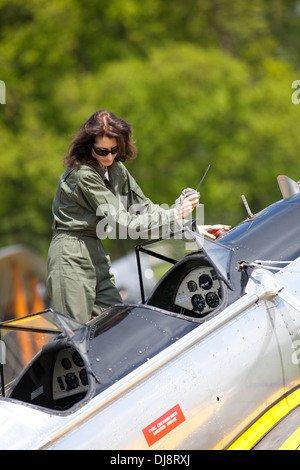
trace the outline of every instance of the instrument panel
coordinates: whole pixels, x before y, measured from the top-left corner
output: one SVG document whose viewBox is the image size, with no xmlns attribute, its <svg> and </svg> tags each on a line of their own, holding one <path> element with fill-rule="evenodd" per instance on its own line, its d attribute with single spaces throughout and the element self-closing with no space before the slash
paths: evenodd
<svg viewBox="0 0 300 470">
<path fill-rule="evenodd" d="M 53 399 L 56 400 L 68 396 L 87 391 L 89 387 L 87 373 L 83 361 L 79 353 L 75 349 L 70 348 L 59 351 L 56 358 L 53 376 Z"/>
<path fill-rule="evenodd" d="M 201 316 L 206 314 L 218 307 L 221 301 L 221 289 L 219 280 L 215 271 L 212 267 L 200 267 L 189 272 L 180 283 L 175 299 L 175 304 L 180 307 L 201 315 Z"/>
</svg>

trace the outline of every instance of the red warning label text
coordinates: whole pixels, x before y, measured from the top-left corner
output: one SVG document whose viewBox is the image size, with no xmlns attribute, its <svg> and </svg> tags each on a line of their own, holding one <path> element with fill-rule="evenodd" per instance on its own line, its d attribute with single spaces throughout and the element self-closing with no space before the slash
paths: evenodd
<svg viewBox="0 0 300 470">
<path fill-rule="evenodd" d="M 152 445 L 175 428 L 180 424 L 185 421 L 185 417 L 178 403 L 176 406 L 175 406 L 142 430 L 147 442 L 150 447 Z"/>
</svg>

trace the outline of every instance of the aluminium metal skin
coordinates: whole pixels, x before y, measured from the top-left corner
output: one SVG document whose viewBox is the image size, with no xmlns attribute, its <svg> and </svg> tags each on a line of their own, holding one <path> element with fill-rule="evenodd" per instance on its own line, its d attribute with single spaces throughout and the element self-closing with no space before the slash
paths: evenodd
<svg viewBox="0 0 300 470">
<path fill-rule="evenodd" d="M 0 449 L 74 449 L 161 450 L 224 449 L 272 404 L 300 385 L 298 352 L 300 327 L 300 240 L 299 236 L 300 196 L 298 185 L 285 177 L 279 177 L 283 199 L 249 218 L 213 243 L 187 228 L 187 232 L 196 244 L 196 249 L 178 260 L 164 254 L 174 264 L 159 281 L 148 299 L 137 305 L 116 305 L 106 310 L 103 315 L 85 325 L 50 310 L 0 324 L 1 339 L 0 358 L 2 396 L 0 400 Z M 26 343 L 41 344 L 40 351 L 30 358 Z M 137 257 L 139 251 L 152 252 L 154 244 L 146 243 L 137 247 Z M 16 347 L 20 347 L 24 362 L 20 365 L 14 353 Z M 185 241 L 173 240 L 176 247 Z"/>
</svg>

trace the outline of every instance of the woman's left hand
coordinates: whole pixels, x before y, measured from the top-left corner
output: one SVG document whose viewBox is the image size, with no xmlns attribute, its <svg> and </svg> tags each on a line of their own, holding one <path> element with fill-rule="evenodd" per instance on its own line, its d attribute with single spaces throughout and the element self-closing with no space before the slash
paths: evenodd
<svg viewBox="0 0 300 470">
<path fill-rule="evenodd" d="M 218 224 L 216 225 L 197 225 L 200 234 L 205 236 L 211 239 L 215 240 L 219 234 L 218 232 L 226 231 L 230 230 L 231 226 L 227 225 Z"/>
</svg>

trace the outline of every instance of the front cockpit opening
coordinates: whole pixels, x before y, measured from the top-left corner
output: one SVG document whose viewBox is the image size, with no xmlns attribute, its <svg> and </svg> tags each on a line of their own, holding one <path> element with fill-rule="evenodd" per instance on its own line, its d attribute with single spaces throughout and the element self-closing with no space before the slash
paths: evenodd
<svg viewBox="0 0 300 470">
<path fill-rule="evenodd" d="M 197 240 L 185 233 L 181 238 L 159 239 L 145 242 L 136 247 L 137 263 L 139 268 L 139 253 L 143 252 L 168 266 L 158 281 L 154 289 L 148 298 L 144 299 L 142 273 L 139 269 L 142 303 L 174 313 L 182 315 L 187 319 L 202 322 L 219 312 L 224 305 L 227 296 L 226 271 L 231 255 L 231 251 L 220 245 L 205 240 L 200 248 Z M 158 265 L 156 260 L 154 266 Z"/>
<path fill-rule="evenodd" d="M 213 266 L 206 260 L 204 256 L 195 255 L 188 256 L 170 269 L 160 281 L 151 295 L 147 300 L 147 304 L 159 308 L 193 319 L 201 321 L 206 320 L 220 309 L 226 296 L 226 287 L 223 281 L 219 277 Z"/>
</svg>

